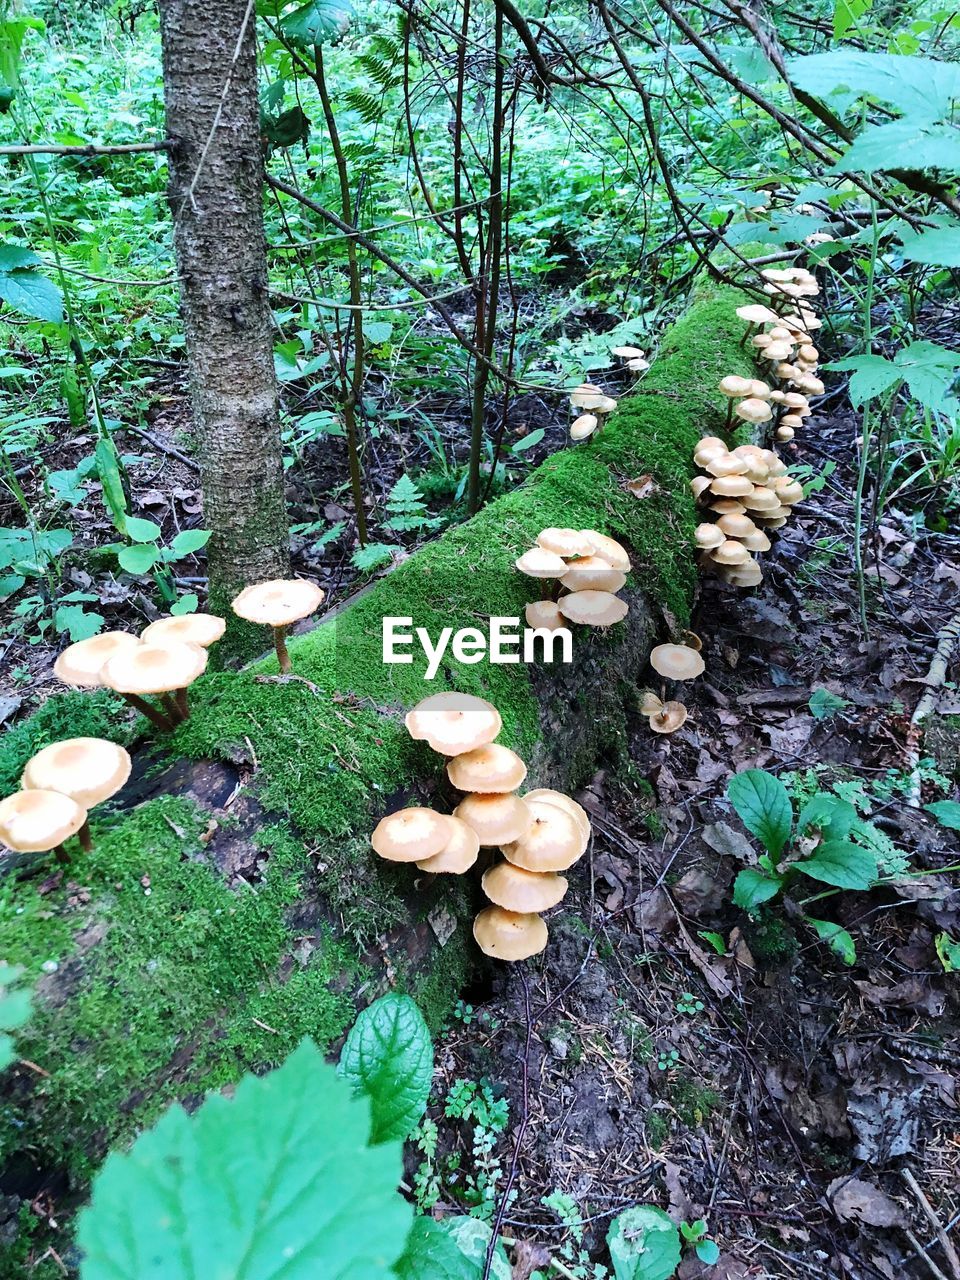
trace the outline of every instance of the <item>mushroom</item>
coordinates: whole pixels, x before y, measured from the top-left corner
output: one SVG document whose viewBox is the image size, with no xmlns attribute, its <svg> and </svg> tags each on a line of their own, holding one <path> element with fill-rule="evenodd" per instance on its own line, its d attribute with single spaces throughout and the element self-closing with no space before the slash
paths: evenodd
<svg viewBox="0 0 960 1280">
<path fill-rule="evenodd" d="M 560 580 L 562 586 L 572 592 L 585 591 L 597 591 L 614 593 L 620 590 L 626 583 L 626 576 L 622 571 L 615 569 L 601 556 L 591 555 L 582 558 L 567 567 L 567 571 Z"/>
<path fill-rule="evenodd" d="M 650 362 L 644 358 L 634 357 L 627 362 L 627 367 L 630 372 L 639 373 L 646 371 L 650 368 Z"/>
<path fill-rule="evenodd" d="M 721 498 L 710 504 L 710 509 L 716 513 L 721 515 L 726 514 L 743 514 L 746 509 L 742 503 L 732 498 Z"/>
<path fill-rule="evenodd" d="M 627 345 L 628 346 L 618 346 L 611 349 L 611 354 L 619 358 L 627 360 L 638 359 L 643 359 L 645 356 L 645 351 L 636 347 Z"/>
<path fill-rule="evenodd" d="M 101 672 L 105 663 L 117 654 L 137 648 L 140 643 L 139 637 L 124 631 L 108 631 L 68 646 L 58 657 L 54 665 L 54 673 L 64 684 L 82 688 L 96 688 L 102 685 Z"/>
<path fill-rule="evenodd" d="M 89 737 L 78 737 L 54 743 L 43 749 L 29 760 L 22 775 L 21 784 L 24 789 L 57 792 L 70 798 L 87 811 L 108 799 L 121 789 L 130 775 L 132 763 L 129 753 L 121 746 L 107 740 Z M 78 832 L 81 845 L 86 852 L 93 848 L 88 823 L 85 819 Z"/>
<path fill-rule="evenodd" d="M 668 701 L 663 703 L 659 711 L 649 717 L 649 725 L 654 732 L 662 734 L 671 734 L 681 727 L 687 720 L 688 714 L 686 707 L 678 701 Z"/>
<path fill-rule="evenodd" d="M 534 546 L 515 560 L 515 568 L 523 574 L 543 582 L 548 580 L 560 578 L 567 570 L 567 564 L 559 555 L 540 546 Z M 550 588 L 541 589 L 549 592 Z"/>
<path fill-rule="evenodd" d="M 628 553 L 623 546 L 612 537 L 593 530 L 581 530 L 590 543 L 592 554 L 598 555 L 613 567 L 625 573 L 630 571 L 631 565 Z"/>
<path fill-rule="evenodd" d="M 585 849 L 582 828 L 573 815 L 548 799 L 525 799 L 521 802 L 526 807 L 529 819 L 528 829 L 521 838 L 500 842 L 503 853 L 511 863 L 531 872 L 553 872 L 566 870 L 581 857 Z"/>
<path fill-rule="evenodd" d="M 512 794 L 500 794 L 468 793 L 454 810 L 454 815 L 466 823 L 477 833 L 481 845 L 488 848 L 522 838 L 529 830 L 532 819 L 530 811 L 522 799 Z"/>
<path fill-rule="evenodd" d="M 705 663 L 699 652 L 690 646 L 671 643 L 666 643 L 655 647 L 651 652 L 649 660 L 655 671 L 665 679 L 685 681 L 696 678 L 705 671 Z"/>
<path fill-rule="evenodd" d="M 781 425 L 776 429 L 775 438 L 778 442 L 785 443 L 792 441 L 795 435 L 794 427 Z"/>
<path fill-rule="evenodd" d="M 749 588 L 759 585 L 762 580 L 762 571 L 756 561 L 750 560 L 749 562 L 728 571 L 725 576 L 727 581 L 732 585 L 738 588 Z"/>
<path fill-rule="evenodd" d="M 566 627 L 566 622 L 557 603 L 551 600 L 538 600 L 527 604 L 524 609 L 525 621 L 529 627 L 541 630 L 556 630 Z"/>
<path fill-rule="evenodd" d="M 710 552 L 710 558 L 714 563 L 722 565 L 735 565 L 746 562 L 750 558 L 749 553 L 745 546 L 738 540 L 730 539 L 723 543 L 717 548 Z"/>
<path fill-rule="evenodd" d="M 325 598 L 325 592 L 315 584 L 302 579 L 276 579 L 245 587 L 232 602 L 233 611 L 244 620 L 272 628 L 276 654 L 281 672 L 289 673 L 292 668 L 286 646 L 286 636 L 289 626 L 313 614 Z"/>
<path fill-rule="evenodd" d="M 745 459 L 733 453 L 728 452 L 711 459 L 706 465 L 705 470 L 715 477 L 726 477 L 738 475 L 745 475 L 750 466 Z"/>
<path fill-rule="evenodd" d="M 752 519 L 743 513 L 720 516 L 715 527 L 728 539 L 741 539 L 757 531 L 757 527 Z M 724 541 L 723 536 L 713 545 L 718 546 Z"/>
<path fill-rule="evenodd" d="M 724 535 L 716 523 L 700 523 L 695 530 L 695 539 L 697 547 L 704 550 L 708 550 L 718 546 L 724 541 Z"/>
<path fill-rule="evenodd" d="M 478 697 L 453 691 L 446 691 L 423 698 L 405 717 L 405 725 L 412 739 L 426 741 L 433 750 L 445 756 L 455 756 L 492 742 L 503 728 L 500 714 L 492 704 Z"/>
<path fill-rule="evenodd" d="M 187 715 L 186 689 L 207 668 L 208 652 L 196 645 L 179 642 L 163 643 L 142 643 L 135 648 L 117 654 L 106 663 L 101 672 L 101 681 L 107 687 L 117 692 L 161 728 L 168 730 Z M 143 697 L 149 694 L 160 695 L 166 711 L 161 712 Z M 171 692 L 178 694 L 176 703 L 170 696 Z"/>
<path fill-rule="evenodd" d="M 54 849 L 58 862 L 69 863 L 69 858 L 63 847 L 64 841 L 81 830 L 87 820 L 86 810 L 70 797 L 55 791 L 32 789 L 18 792 L 0 801 L 0 841 L 14 852 L 46 852 Z"/>
<path fill-rule="evenodd" d="M 768 401 L 753 397 L 742 400 L 735 406 L 734 413 L 743 420 L 753 424 L 759 424 L 770 420 L 773 414 Z"/>
<path fill-rule="evenodd" d="M 565 559 L 592 555 L 592 545 L 586 533 L 571 528 L 549 527 L 542 530 L 536 539 L 537 544 L 545 550 Z"/>
<path fill-rule="evenodd" d="M 475 831 L 464 822 L 450 815 L 447 820 L 453 830 L 448 842 L 436 855 L 416 861 L 418 868 L 432 874 L 462 874 L 471 868 L 476 861 L 479 853 L 479 839 Z"/>
<path fill-rule="evenodd" d="M 446 766 L 447 775 L 453 786 L 464 792 L 493 793 L 506 793 L 515 791 L 523 782 L 527 773 L 527 768 L 523 760 L 511 749 L 496 743 L 489 743 L 454 757 Z"/>
<path fill-rule="evenodd" d="M 487 869 L 482 878 L 483 891 L 491 902 L 509 911 L 520 913 L 539 913 L 556 906 L 564 897 L 568 888 L 568 879 L 555 873 L 535 873 L 516 866 L 507 860 Z"/>
<path fill-rule="evenodd" d="M 769 538 L 763 530 L 759 528 L 755 528 L 753 532 L 739 539 L 746 548 L 752 553 L 764 552 L 770 549 L 772 544 Z"/>
<path fill-rule="evenodd" d="M 751 492 L 754 486 L 745 474 L 733 474 L 725 476 L 721 476 L 713 480 L 710 485 L 710 493 L 723 498 L 739 498 Z"/>
<path fill-rule="evenodd" d="M 629 611 L 626 603 L 611 593 L 597 590 L 585 590 L 571 593 L 561 599 L 558 603 L 560 611 L 564 617 L 570 621 L 578 624 L 604 628 L 622 621 Z"/>
<path fill-rule="evenodd" d="M 578 416 L 570 426 L 570 435 L 571 439 L 578 442 L 588 438 L 596 431 L 599 424 L 599 419 L 595 414 L 585 413 Z"/>
<path fill-rule="evenodd" d="M 580 831 L 583 851 L 588 847 L 591 831 L 591 825 L 587 813 L 583 807 L 571 797 L 563 793 L 547 788 L 540 788 L 529 792 L 523 797 L 525 802 L 542 801 L 556 806 L 562 809 L 575 820 Z"/>
<path fill-rule="evenodd" d="M 735 375 L 728 375 L 723 377 L 718 385 L 720 391 L 725 397 L 736 398 L 750 396 L 753 381 L 752 379 Z"/>
<path fill-rule="evenodd" d="M 695 499 L 700 500 L 704 493 L 710 489 L 710 479 L 705 476 L 696 476 L 690 482 L 690 487 Z"/>
<path fill-rule="evenodd" d="M 765 485 L 755 485 L 750 494 L 743 496 L 741 500 L 746 510 L 752 512 L 762 512 L 769 511 L 780 505 L 779 500 L 773 490 Z"/>
<path fill-rule="evenodd" d="M 520 961 L 542 952 L 548 942 L 548 930 L 542 919 L 534 913 L 516 913 L 497 906 L 491 906 L 481 911 L 475 918 L 473 928 L 474 938 L 483 953 L 493 958 L 505 961 Z"/>
<path fill-rule="evenodd" d="M 650 717 L 658 714 L 662 709 L 664 704 L 661 699 L 649 689 L 644 689 L 641 696 L 640 707 L 641 714 Z"/>
<path fill-rule="evenodd" d="M 381 819 L 371 837 L 371 844 L 378 856 L 389 861 L 405 863 L 418 862 L 438 855 L 446 848 L 456 833 L 450 818 L 427 807 L 410 807 L 393 813 Z"/>
<path fill-rule="evenodd" d="M 788 476 L 775 478 L 772 485 L 773 490 L 782 505 L 791 506 L 801 501 L 804 496 L 803 485 L 798 481 Z"/>
<path fill-rule="evenodd" d="M 226 620 L 208 613 L 198 612 L 179 616 L 171 616 L 160 619 L 146 627 L 141 635 L 142 642 L 161 643 L 175 641 L 195 644 L 203 648 L 208 648 L 223 636 L 226 626 Z"/>
</svg>

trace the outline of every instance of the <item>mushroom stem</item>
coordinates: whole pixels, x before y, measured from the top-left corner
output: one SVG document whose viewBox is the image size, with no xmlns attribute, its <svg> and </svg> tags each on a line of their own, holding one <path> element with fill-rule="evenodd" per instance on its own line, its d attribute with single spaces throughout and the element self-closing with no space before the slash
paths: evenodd
<svg viewBox="0 0 960 1280">
<path fill-rule="evenodd" d="M 280 669 L 282 673 L 286 674 L 291 671 L 291 663 L 286 646 L 286 626 L 277 626 L 273 628 L 275 650 Z"/>
<path fill-rule="evenodd" d="M 173 726 L 180 723 L 183 718 L 173 696 L 169 693 L 163 693 L 159 695 L 164 711 Z"/>
<path fill-rule="evenodd" d="M 146 717 L 157 727 L 164 731 L 171 731 L 174 726 L 173 722 L 158 709 L 137 694 L 120 692 L 120 696 L 138 711 Z"/>
<path fill-rule="evenodd" d="M 725 425 L 725 431 L 729 432 L 731 427 L 733 411 L 733 399 L 728 397 L 727 406 L 727 411 Z"/>
<path fill-rule="evenodd" d="M 89 825 L 89 821 L 85 821 L 77 833 L 80 845 L 83 850 L 88 853 L 93 850 L 93 843 L 92 836 Z"/>
<path fill-rule="evenodd" d="M 182 721 L 184 721 L 189 718 L 190 712 L 188 700 L 188 689 L 184 687 L 175 692 L 174 701 L 177 711 Z"/>
<path fill-rule="evenodd" d="M 57 862 L 63 865 L 69 865 L 70 861 L 70 857 L 62 843 L 54 847 L 53 852 Z"/>
</svg>

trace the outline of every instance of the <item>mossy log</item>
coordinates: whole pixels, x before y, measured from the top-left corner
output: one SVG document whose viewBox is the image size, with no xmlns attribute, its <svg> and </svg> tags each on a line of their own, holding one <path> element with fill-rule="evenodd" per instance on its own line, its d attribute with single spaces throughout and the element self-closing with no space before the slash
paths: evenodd
<svg viewBox="0 0 960 1280">
<path fill-rule="evenodd" d="M 751 372 L 734 309 L 744 298 L 730 289 L 701 293 L 666 336 L 648 375 L 628 394 L 599 439 L 551 456 L 517 489 L 425 547 L 319 627 L 290 641 L 294 676 L 279 677 L 274 659 L 237 673 L 212 673 L 193 687 L 191 719 L 160 749 L 160 769 L 129 792 L 122 808 L 93 821 L 97 847 L 64 875 L 9 882 L 0 922 L 0 955 L 41 977 L 39 1013 L 19 1050 L 43 1071 L 20 1065 L 6 1074 L 0 1134 L 9 1162 L 5 1190 L 33 1194 L 59 1176 L 81 1185 L 108 1146 L 124 1141 L 172 1098 L 190 1099 L 281 1060 L 303 1034 L 333 1046 L 361 1004 L 389 984 L 411 991 L 436 1025 L 467 978 L 473 950 L 468 931 L 477 889 L 466 879 L 417 877 L 415 870 L 380 863 L 369 850 L 369 832 L 379 816 L 414 796 L 439 805 L 453 804 L 440 758 L 405 734 L 402 712 L 421 697 L 444 686 L 482 694 L 504 715 L 503 741 L 530 762 L 528 784 L 576 789 L 601 762 L 621 756 L 652 639 L 686 624 L 696 584 L 691 535 L 696 516 L 688 485 L 697 438 L 721 431 L 724 411 L 714 390 L 722 374 Z M 433 682 L 425 682 L 422 657 L 405 666 L 382 665 L 381 617 L 409 616 L 435 636 L 442 627 L 483 626 L 490 616 L 519 616 L 535 591 L 512 563 L 546 525 L 598 528 L 627 543 L 633 559 L 628 619 L 607 634 L 577 629 L 571 667 L 445 663 Z M 0 773 L 12 786 L 27 755 L 51 739 L 90 730 L 105 706 L 102 696 L 71 695 L 51 702 L 1 744 Z M 627 485 L 642 474 L 653 482 L 640 498 Z"/>
</svg>

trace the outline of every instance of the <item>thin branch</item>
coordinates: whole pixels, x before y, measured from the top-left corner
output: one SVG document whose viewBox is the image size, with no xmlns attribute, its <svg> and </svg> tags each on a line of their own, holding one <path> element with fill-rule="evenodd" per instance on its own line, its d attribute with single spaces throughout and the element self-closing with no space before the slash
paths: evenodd
<svg viewBox="0 0 960 1280">
<path fill-rule="evenodd" d="M 148 142 L 125 144 L 96 144 L 92 143 L 76 145 L 38 144 L 6 145 L 0 146 L 0 155 L 19 156 L 46 154 L 65 156 L 90 157 L 100 155 L 115 155 L 167 151 L 173 144 L 169 139 L 158 142 Z"/>
</svg>

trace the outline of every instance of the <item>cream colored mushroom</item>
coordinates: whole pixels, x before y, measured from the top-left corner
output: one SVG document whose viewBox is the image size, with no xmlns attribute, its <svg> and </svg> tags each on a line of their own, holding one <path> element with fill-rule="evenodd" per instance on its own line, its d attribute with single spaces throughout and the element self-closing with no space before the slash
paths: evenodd
<svg viewBox="0 0 960 1280">
<path fill-rule="evenodd" d="M 505 793 L 515 791 L 523 782 L 527 773 L 527 767 L 519 755 L 510 749 L 494 742 L 476 748 L 456 756 L 447 764 L 446 769 L 449 780 L 459 791 L 485 793 Z"/>
<path fill-rule="evenodd" d="M 482 888 L 489 900 L 504 909 L 519 913 L 538 913 L 549 910 L 562 900 L 568 890 L 568 882 L 565 877 L 549 872 L 541 873 L 531 872 L 505 861 L 487 869 L 482 878 Z"/>
<path fill-rule="evenodd" d="M 445 846 L 438 853 L 426 858 L 418 860 L 416 864 L 418 868 L 431 874 L 463 874 L 473 866 L 477 860 L 480 846 L 476 832 L 463 821 L 450 815 L 447 820 L 451 828 L 450 838 Z"/>
<path fill-rule="evenodd" d="M 432 749 L 445 756 L 455 756 L 492 742 L 503 728 L 500 714 L 492 704 L 478 697 L 454 691 L 446 691 L 426 697 L 405 716 L 405 726 L 413 739 L 427 742 Z"/>
<path fill-rule="evenodd" d="M 561 598 L 558 603 L 560 611 L 565 618 L 577 624 L 605 628 L 622 621 L 629 611 L 627 603 L 609 592 L 594 590 L 576 591 Z"/>
<path fill-rule="evenodd" d="M 315 613 L 325 598 L 325 592 L 314 583 L 301 579 L 276 579 L 248 586 L 232 600 L 232 609 L 241 619 L 271 628 L 277 659 L 282 673 L 290 673 L 291 664 L 286 645 L 286 636 L 290 626 Z"/>
<path fill-rule="evenodd" d="M 699 652 L 691 646 L 669 643 L 656 646 L 651 652 L 649 660 L 654 670 L 665 679 L 683 681 L 693 679 L 701 675 L 705 669 L 705 663 Z"/>
<path fill-rule="evenodd" d="M 437 855 L 449 844 L 455 833 L 455 829 L 448 816 L 436 812 L 429 808 L 416 806 L 397 811 L 381 819 L 371 836 L 371 844 L 378 856 L 389 861 L 409 863 L 423 860 Z"/>
<path fill-rule="evenodd" d="M 87 688 L 102 687 L 101 672 L 106 662 L 118 654 L 138 647 L 140 643 L 139 637 L 124 631 L 108 631 L 70 645 L 58 657 L 54 665 L 54 673 L 59 680 L 72 687 Z"/>
<path fill-rule="evenodd" d="M 496 846 L 523 837 L 529 830 L 533 818 L 529 809 L 520 797 L 510 794 L 498 794 L 468 793 L 454 811 L 454 816 L 467 823 L 477 833 L 481 845 L 487 847 Z"/>
<path fill-rule="evenodd" d="M 547 926 L 539 916 L 533 913 L 515 913 L 496 906 L 491 906 L 481 911 L 474 920 L 473 931 L 474 937 L 482 952 L 490 957 L 504 961 L 513 962 L 524 960 L 544 950 L 548 940 Z"/>
<path fill-rule="evenodd" d="M 69 797 L 87 811 L 111 797 L 123 787 L 130 775 L 132 764 L 130 755 L 123 747 L 108 740 L 90 737 L 77 737 L 56 742 L 41 750 L 28 761 L 21 779 L 21 785 L 26 790 L 52 791 Z M 92 839 L 86 819 L 78 832 L 82 847 L 88 852 L 92 847 Z"/>
<path fill-rule="evenodd" d="M 526 833 L 519 839 L 501 842 L 502 851 L 510 862 L 531 872 L 554 872 L 566 870 L 582 856 L 584 847 L 581 829 L 575 818 L 558 805 L 546 800 L 525 798 L 523 802 L 527 809 L 530 820 Z"/>
</svg>

